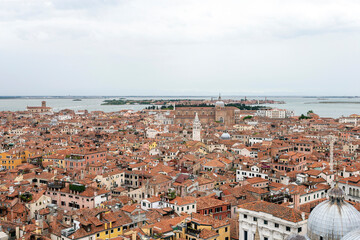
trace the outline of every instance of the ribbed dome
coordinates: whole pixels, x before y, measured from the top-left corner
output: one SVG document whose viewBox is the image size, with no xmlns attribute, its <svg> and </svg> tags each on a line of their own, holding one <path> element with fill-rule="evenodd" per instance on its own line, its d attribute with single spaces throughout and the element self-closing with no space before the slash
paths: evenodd
<svg viewBox="0 0 360 240">
<path fill-rule="evenodd" d="M 223 101 L 217 101 L 215 104 L 216 107 L 224 107 L 225 105 Z"/>
<path fill-rule="evenodd" d="M 319 240 L 321 236 L 325 240 L 341 240 L 344 235 L 355 229 L 360 228 L 360 213 L 350 204 L 344 201 L 344 196 L 342 190 L 337 186 L 329 191 L 329 199 L 319 204 L 311 213 L 308 219 L 307 225 L 308 229 L 307 236 L 312 240 Z"/>
<path fill-rule="evenodd" d="M 354 230 L 345 235 L 341 240 L 360 240 L 360 229 L 355 229 L 357 230 Z"/>
<path fill-rule="evenodd" d="M 309 239 L 305 236 L 297 235 L 292 235 L 288 236 L 285 240 L 307 240 Z"/>
<path fill-rule="evenodd" d="M 343 190 L 342 190 L 337 186 L 336 186 L 330 190 L 328 194 L 329 197 L 331 201 L 339 201 L 344 200 L 344 194 Z"/>
<path fill-rule="evenodd" d="M 229 133 L 223 133 L 220 138 L 225 140 L 230 139 L 231 139 L 231 137 Z"/>
</svg>

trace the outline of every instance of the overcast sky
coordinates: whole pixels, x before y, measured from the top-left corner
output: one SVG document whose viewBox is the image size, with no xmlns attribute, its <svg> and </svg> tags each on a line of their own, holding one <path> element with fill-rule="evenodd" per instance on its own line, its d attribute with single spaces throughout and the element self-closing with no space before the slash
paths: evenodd
<svg viewBox="0 0 360 240">
<path fill-rule="evenodd" d="M 0 0 L 0 95 L 216 95 L 219 91 L 224 95 L 360 95 L 360 1 L 336 0 L 217 0 L 74 0 Z"/>
</svg>

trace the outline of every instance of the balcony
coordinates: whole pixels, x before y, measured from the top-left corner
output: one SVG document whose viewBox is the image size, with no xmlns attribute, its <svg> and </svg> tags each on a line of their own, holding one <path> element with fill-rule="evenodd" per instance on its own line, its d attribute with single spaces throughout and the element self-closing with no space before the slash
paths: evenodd
<svg viewBox="0 0 360 240">
<path fill-rule="evenodd" d="M 48 183 L 48 188 L 57 189 L 61 189 L 65 187 L 65 182 L 60 181 L 56 181 L 54 182 Z"/>
<path fill-rule="evenodd" d="M 201 230 L 193 229 L 188 227 L 185 232 L 185 233 L 195 237 L 198 237 L 199 233 L 200 235 Z"/>
</svg>

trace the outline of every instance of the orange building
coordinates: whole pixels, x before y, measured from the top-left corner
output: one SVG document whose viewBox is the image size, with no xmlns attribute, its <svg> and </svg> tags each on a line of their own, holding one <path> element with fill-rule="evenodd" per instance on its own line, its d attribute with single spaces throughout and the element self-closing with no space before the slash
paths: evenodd
<svg viewBox="0 0 360 240">
<path fill-rule="evenodd" d="M 225 103 L 220 100 L 216 102 L 215 107 L 179 107 L 175 109 L 175 114 L 174 123 L 184 125 L 191 125 L 194 120 L 196 113 L 198 114 L 198 117 L 202 124 L 208 124 L 214 122 L 219 122 L 223 123 L 228 126 L 236 124 L 240 122 L 240 110 L 235 107 L 225 107 Z"/>
</svg>

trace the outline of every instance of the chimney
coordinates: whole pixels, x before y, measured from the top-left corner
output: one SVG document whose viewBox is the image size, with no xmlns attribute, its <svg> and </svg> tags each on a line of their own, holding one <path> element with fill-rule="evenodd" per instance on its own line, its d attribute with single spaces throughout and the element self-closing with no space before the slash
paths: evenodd
<svg viewBox="0 0 360 240">
<path fill-rule="evenodd" d="M 300 193 L 298 192 L 297 191 L 294 195 L 294 209 L 296 210 L 300 210 L 300 206 L 299 202 L 300 198 Z"/>
<path fill-rule="evenodd" d="M 305 220 L 305 214 L 306 213 L 302 212 L 301 213 L 302 220 Z"/>
</svg>

